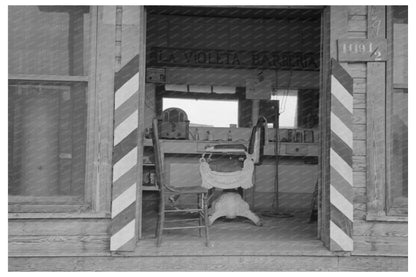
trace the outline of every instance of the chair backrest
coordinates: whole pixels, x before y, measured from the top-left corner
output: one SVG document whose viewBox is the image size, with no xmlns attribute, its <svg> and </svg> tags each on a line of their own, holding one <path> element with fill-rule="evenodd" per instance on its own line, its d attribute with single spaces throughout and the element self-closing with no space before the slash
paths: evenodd
<svg viewBox="0 0 416 277">
<path fill-rule="evenodd" d="M 161 192 L 165 185 L 164 167 L 163 160 L 163 153 L 161 148 L 161 144 L 159 138 L 158 123 L 158 119 L 154 117 L 152 124 L 152 139 L 154 155 L 156 174 L 156 182 Z"/>
<path fill-rule="evenodd" d="M 262 164 L 264 151 L 264 146 L 266 141 L 266 137 L 267 121 L 264 117 L 260 117 L 257 122 L 256 126 L 253 127 L 249 142 L 248 149 L 248 153 L 251 154 L 255 153 L 257 155 L 253 158 L 255 159 L 255 164 L 258 165 Z"/>
</svg>

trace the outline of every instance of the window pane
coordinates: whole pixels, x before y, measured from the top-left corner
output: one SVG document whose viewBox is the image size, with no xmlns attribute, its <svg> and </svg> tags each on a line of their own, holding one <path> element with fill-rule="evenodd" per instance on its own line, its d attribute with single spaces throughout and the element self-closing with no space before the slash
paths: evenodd
<svg viewBox="0 0 416 277">
<path fill-rule="evenodd" d="M 393 41 L 393 83 L 394 87 L 391 92 L 391 112 L 390 116 L 391 130 L 389 141 L 390 161 L 390 179 L 388 193 L 388 213 L 392 215 L 396 214 L 401 215 L 408 213 L 408 118 L 408 93 L 407 89 L 408 61 L 408 11 L 407 6 L 394 6 L 392 9 L 393 33 L 391 37 Z"/>
<path fill-rule="evenodd" d="M 407 213 L 408 201 L 408 96 L 407 89 L 395 89 L 392 96 L 393 106 L 393 113 L 391 117 L 391 144 L 390 142 L 391 150 L 391 167 L 390 208 L 394 209 L 399 213 Z"/>
<path fill-rule="evenodd" d="M 89 55 L 87 50 L 89 45 L 89 7 L 63 6 L 9 6 L 9 74 L 16 74 L 60 75 L 87 75 Z"/>
<path fill-rule="evenodd" d="M 86 86 L 81 84 L 73 85 L 14 84 L 9 84 L 9 195 L 44 196 L 63 195 L 76 196 L 83 195 L 84 191 L 85 161 L 86 122 Z"/>
<path fill-rule="evenodd" d="M 187 99 L 167 98 L 163 98 L 163 110 L 172 107 L 176 107 L 184 110 L 187 115 L 190 122 L 190 126 L 201 126 L 224 127 L 228 127 L 232 124 L 237 124 L 238 118 L 238 101 L 234 100 L 207 100 Z"/>
</svg>

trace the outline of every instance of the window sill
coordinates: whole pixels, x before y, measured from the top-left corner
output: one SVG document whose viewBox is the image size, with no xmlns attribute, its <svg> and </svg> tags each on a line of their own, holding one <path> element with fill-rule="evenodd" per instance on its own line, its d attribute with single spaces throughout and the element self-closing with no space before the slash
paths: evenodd
<svg viewBox="0 0 416 277">
<path fill-rule="evenodd" d="M 402 222 L 407 223 L 408 221 L 408 217 L 402 216 L 397 216 L 379 215 L 375 215 L 369 214 L 366 216 L 366 220 L 368 221 L 372 221 L 389 222 Z"/>
<path fill-rule="evenodd" d="M 84 213 L 9 213 L 8 215 L 8 219 L 10 220 L 23 219 L 90 219 L 88 218 L 95 219 L 108 219 L 110 218 L 110 214 L 103 212 L 99 212 L 95 213 L 91 212 L 88 212 Z"/>
</svg>

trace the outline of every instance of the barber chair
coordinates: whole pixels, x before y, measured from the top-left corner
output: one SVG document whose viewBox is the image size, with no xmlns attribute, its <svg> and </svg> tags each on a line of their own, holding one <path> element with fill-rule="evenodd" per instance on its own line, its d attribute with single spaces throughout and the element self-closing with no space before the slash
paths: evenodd
<svg viewBox="0 0 416 277">
<path fill-rule="evenodd" d="M 263 156 L 267 126 L 267 122 L 265 118 L 260 118 L 255 126 L 253 127 L 248 146 L 241 144 L 223 144 L 211 146 L 205 149 L 205 152 L 200 160 L 200 171 L 202 179 L 202 186 L 208 189 L 215 188 L 223 189 L 223 192 L 212 204 L 209 220 L 210 224 L 213 224 L 215 220 L 221 217 L 234 218 L 238 216 L 245 217 L 249 219 L 258 226 L 262 225 L 261 219 L 250 210 L 248 203 L 243 200 L 242 195 L 242 189 L 246 189 L 253 186 L 253 176 L 255 165 L 261 164 Z M 211 160 L 213 155 L 217 156 L 228 157 L 231 165 L 227 166 L 226 163 L 227 159 L 220 159 L 220 162 Z M 234 168 L 234 171 L 230 171 L 230 168 Z M 242 163 L 238 161 L 245 159 Z M 204 157 L 209 154 L 208 158 Z"/>
</svg>

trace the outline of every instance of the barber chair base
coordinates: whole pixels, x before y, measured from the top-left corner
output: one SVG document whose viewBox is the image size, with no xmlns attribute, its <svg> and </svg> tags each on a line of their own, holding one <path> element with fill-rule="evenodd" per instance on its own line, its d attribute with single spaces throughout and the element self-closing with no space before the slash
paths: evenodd
<svg viewBox="0 0 416 277">
<path fill-rule="evenodd" d="M 236 218 L 238 216 L 244 217 L 250 219 L 254 224 L 258 226 L 262 226 L 262 223 L 259 217 L 250 210 L 248 203 L 244 201 L 239 193 L 233 192 L 225 192 L 213 202 L 209 218 L 210 225 L 212 225 L 216 219 L 224 216 L 230 219 Z"/>
</svg>

